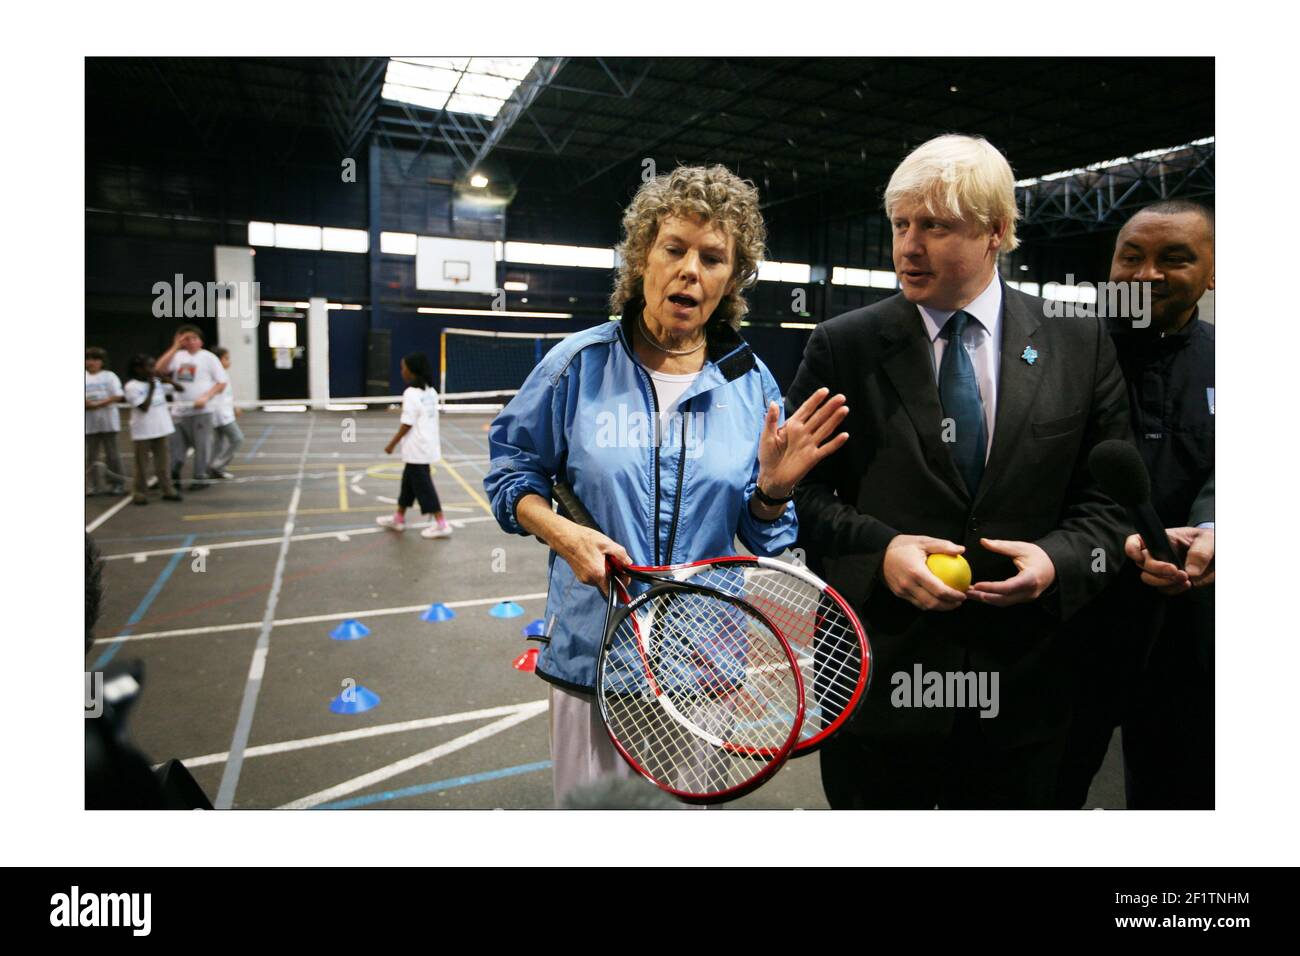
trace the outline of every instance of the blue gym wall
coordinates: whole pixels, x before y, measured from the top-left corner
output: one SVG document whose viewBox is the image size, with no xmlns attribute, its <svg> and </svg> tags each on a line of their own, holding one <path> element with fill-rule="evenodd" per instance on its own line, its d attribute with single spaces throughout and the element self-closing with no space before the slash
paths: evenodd
<svg viewBox="0 0 1300 956">
<path fill-rule="evenodd" d="M 146 116 L 92 114 L 87 119 L 86 343 L 109 348 L 112 367 L 122 372 L 130 354 L 165 350 L 178 320 L 152 317 L 152 285 L 177 273 L 202 283 L 214 279 L 214 245 L 246 245 L 249 220 L 298 223 L 478 239 L 611 246 L 617 241 L 622 210 L 639 184 L 639 166 L 630 167 L 626 181 L 579 185 L 562 163 L 536 157 L 491 157 L 492 184 L 510 200 L 505 212 L 456 201 L 456 169 L 448 157 L 383 146 L 362 148 L 355 183 L 342 182 L 338 152 L 329 140 L 303 130 L 286 139 L 281 130 L 250 125 L 216 148 L 199 148 L 185 138 L 159 137 Z M 301 301 L 317 296 L 363 308 L 331 311 L 330 390 L 338 396 L 400 391 L 399 358 L 408 351 L 424 350 L 436 361 L 439 334 L 445 326 L 536 331 L 575 330 L 606 320 L 613 273 L 605 270 L 500 263 L 498 281 L 526 281 L 528 293 L 507 293 L 508 310 L 572 312 L 572 320 L 501 319 L 419 314 L 420 306 L 485 308 L 483 295 L 427 292 L 415 289 L 414 257 L 305 251 L 258 247 L 255 267 L 264 300 Z M 764 209 L 772 260 L 890 269 L 889 229 L 878 209 L 822 208 L 817 198 L 812 206 L 788 201 Z M 792 284 L 761 282 L 749 292 L 751 326 L 743 332 L 784 389 L 792 381 L 808 332 L 778 328 L 780 322 L 815 322 L 888 296 L 886 291 L 808 283 L 804 316 L 792 312 Z M 1099 233 L 1016 253 L 1033 270 L 1021 277 L 1103 277 L 1112 236 Z M 367 351 L 371 329 L 391 332 L 388 383 L 366 383 Z M 200 319 L 198 323 L 213 341 L 216 322 Z"/>
</svg>

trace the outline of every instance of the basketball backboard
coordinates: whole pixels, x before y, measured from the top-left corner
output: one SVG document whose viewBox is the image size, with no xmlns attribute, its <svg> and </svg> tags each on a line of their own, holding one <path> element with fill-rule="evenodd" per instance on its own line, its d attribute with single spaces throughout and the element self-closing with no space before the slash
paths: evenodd
<svg viewBox="0 0 1300 956">
<path fill-rule="evenodd" d="M 416 273 L 416 287 L 422 290 L 472 292 L 491 294 L 497 289 L 495 248 L 493 242 L 422 236 L 417 239 Z"/>
</svg>

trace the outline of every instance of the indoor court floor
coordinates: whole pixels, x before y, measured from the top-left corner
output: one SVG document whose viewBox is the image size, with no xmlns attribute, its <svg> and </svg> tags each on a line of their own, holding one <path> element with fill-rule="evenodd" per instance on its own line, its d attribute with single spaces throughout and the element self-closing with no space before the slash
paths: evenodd
<svg viewBox="0 0 1300 956">
<path fill-rule="evenodd" d="M 129 718 L 133 741 L 154 762 L 181 758 L 218 808 L 546 808 L 552 806 L 546 706 L 547 684 L 515 663 L 531 647 L 521 631 L 544 613 L 547 551 L 537 540 L 503 534 L 492 517 L 483 491 L 489 414 L 446 413 L 441 417 L 442 460 L 433 477 L 454 533 L 449 539 L 424 540 L 417 506 L 403 535 L 376 526 L 375 517 L 392 511 L 403 464 L 382 449 L 399 424 L 394 411 L 258 412 L 240 418 L 245 441 L 230 469 L 234 476 L 170 504 L 153 492 L 146 507 L 132 506 L 129 496 L 86 498 L 86 527 L 105 556 L 103 611 L 87 661 L 89 671 L 130 658 L 144 662 L 143 690 Z M 767 786 L 728 806 L 740 808 L 826 808 L 815 756 L 791 761 Z M 1094 785 L 1089 806 L 1124 806 L 1115 743 Z M 358 714 L 332 713 L 331 701 L 341 695 L 365 697 L 362 689 L 378 696 L 378 704 Z M 365 626 L 370 634 L 350 641 L 330 637 L 347 620 Z M 420 616 L 437 602 L 455 612 L 449 620 L 427 621 Z M 520 606 L 523 615 L 502 618 L 489 613 L 505 600 Z M 121 434 L 123 463 L 130 468 L 129 434 Z"/>
</svg>

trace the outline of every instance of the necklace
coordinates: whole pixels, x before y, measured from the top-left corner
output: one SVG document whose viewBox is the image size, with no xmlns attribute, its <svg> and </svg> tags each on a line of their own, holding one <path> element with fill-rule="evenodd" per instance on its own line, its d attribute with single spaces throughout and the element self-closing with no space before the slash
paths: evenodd
<svg viewBox="0 0 1300 956">
<path fill-rule="evenodd" d="M 673 350 L 663 347 L 651 337 L 644 323 L 644 319 L 639 317 L 638 321 L 639 325 L 639 329 L 645 341 L 653 348 L 665 354 L 679 356 L 689 355 L 698 351 L 707 344 L 707 336 L 703 337 L 700 343 L 692 348 L 684 350 Z"/>
</svg>

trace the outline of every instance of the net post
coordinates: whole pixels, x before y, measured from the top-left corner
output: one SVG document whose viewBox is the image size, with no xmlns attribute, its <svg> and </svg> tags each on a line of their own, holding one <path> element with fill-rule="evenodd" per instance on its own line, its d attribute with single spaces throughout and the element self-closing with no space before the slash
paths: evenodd
<svg viewBox="0 0 1300 956">
<path fill-rule="evenodd" d="M 445 327 L 440 334 L 440 371 L 439 390 L 440 394 L 446 394 L 447 351 L 447 333 Z"/>
</svg>

